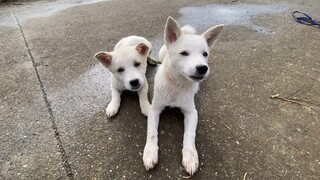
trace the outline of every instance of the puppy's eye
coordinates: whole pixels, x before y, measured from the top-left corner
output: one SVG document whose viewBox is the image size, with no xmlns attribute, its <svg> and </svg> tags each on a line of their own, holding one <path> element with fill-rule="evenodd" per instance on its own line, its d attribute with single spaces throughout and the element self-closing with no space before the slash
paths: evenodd
<svg viewBox="0 0 320 180">
<path fill-rule="evenodd" d="M 119 68 L 116 70 L 120 73 L 124 71 L 124 68 Z"/>
<path fill-rule="evenodd" d="M 135 67 L 139 67 L 141 63 L 139 62 L 135 62 L 134 65 Z"/>
<path fill-rule="evenodd" d="M 206 57 L 208 56 L 208 53 L 207 52 L 203 52 L 203 56 Z"/>
<path fill-rule="evenodd" d="M 188 56 L 190 54 L 186 51 L 182 51 L 180 54 L 183 56 Z"/>
</svg>

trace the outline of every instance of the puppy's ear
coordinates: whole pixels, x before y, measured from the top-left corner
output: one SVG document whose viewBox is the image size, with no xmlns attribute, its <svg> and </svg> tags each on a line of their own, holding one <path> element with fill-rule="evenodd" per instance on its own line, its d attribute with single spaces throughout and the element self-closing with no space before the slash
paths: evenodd
<svg viewBox="0 0 320 180">
<path fill-rule="evenodd" d="M 98 61 L 106 67 L 108 68 L 110 66 L 112 59 L 112 55 L 110 53 L 106 52 L 103 52 L 101 51 L 97 53 L 93 56 L 98 60 Z"/>
<path fill-rule="evenodd" d="M 206 39 L 206 40 L 209 47 L 213 47 L 212 46 L 216 40 L 217 40 L 223 29 L 224 25 L 222 24 L 215 26 L 209 29 L 201 35 Z"/>
<path fill-rule="evenodd" d="M 149 51 L 149 47 L 144 43 L 140 43 L 136 46 L 136 51 L 137 49 L 138 53 L 144 56 L 148 55 Z"/>
<path fill-rule="evenodd" d="M 181 28 L 180 27 L 176 20 L 169 16 L 166 23 L 165 30 L 164 35 L 165 33 L 165 42 L 167 45 L 172 43 L 176 41 L 177 41 L 177 40 L 182 34 Z"/>
</svg>

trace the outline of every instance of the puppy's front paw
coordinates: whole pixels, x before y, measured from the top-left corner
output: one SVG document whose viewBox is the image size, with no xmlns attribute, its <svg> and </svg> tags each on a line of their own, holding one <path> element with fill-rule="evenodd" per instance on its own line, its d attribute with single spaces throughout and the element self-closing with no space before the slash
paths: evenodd
<svg viewBox="0 0 320 180">
<path fill-rule="evenodd" d="M 150 104 L 151 103 L 147 102 L 145 103 L 143 104 L 145 105 L 141 105 L 141 110 L 142 114 L 145 114 L 143 115 L 148 116 L 148 112 L 150 105 Z"/>
<path fill-rule="evenodd" d="M 116 115 L 119 109 L 119 105 L 114 104 L 116 103 L 110 102 L 107 108 L 106 109 L 106 114 L 108 118 L 109 118 L 115 115 L 115 113 Z"/>
<path fill-rule="evenodd" d="M 143 159 L 144 165 L 147 171 L 148 170 L 154 168 L 155 164 L 156 165 L 158 161 L 158 146 L 156 145 L 146 144 L 145 149 L 144 147 Z"/>
<path fill-rule="evenodd" d="M 183 158 L 182 163 L 187 173 L 190 173 L 188 174 L 192 175 L 197 171 L 199 164 L 198 154 L 196 149 L 194 148 L 183 148 L 182 152 L 183 156 Z"/>
</svg>

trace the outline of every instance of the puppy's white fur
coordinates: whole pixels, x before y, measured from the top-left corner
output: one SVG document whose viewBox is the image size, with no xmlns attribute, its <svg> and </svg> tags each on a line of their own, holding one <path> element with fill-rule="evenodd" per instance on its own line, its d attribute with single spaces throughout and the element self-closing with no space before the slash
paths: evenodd
<svg viewBox="0 0 320 180">
<path fill-rule="evenodd" d="M 111 85 L 112 99 L 106 109 L 106 115 L 110 117 L 114 116 L 118 111 L 120 107 L 121 97 L 120 99 L 121 93 L 125 90 L 136 91 L 138 92 L 141 111 L 144 115 L 148 116 L 148 111 L 150 104 L 148 100 L 147 94 L 148 90 L 148 84 L 145 76 L 147 64 L 147 57 L 151 51 L 152 47 L 151 43 L 142 37 L 136 36 L 128 36 L 128 37 L 121 39 L 116 45 L 113 52 L 98 52 L 94 57 L 107 68 L 112 75 L 112 83 Z"/>
<path fill-rule="evenodd" d="M 144 149 L 143 158 L 144 164 L 147 170 L 152 168 L 158 163 L 158 132 L 159 116 L 161 112 L 166 106 L 179 107 L 184 115 L 184 133 L 182 155 L 182 163 L 186 171 L 191 175 L 197 171 L 199 164 L 198 156 L 195 144 L 197 121 L 198 116 L 194 101 L 194 96 L 197 92 L 199 88 L 199 82 L 209 75 L 208 61 L 209 51 L 219 36 L 223 28 L 223 24 L 211 28 L 201 35 L 196 35 L 193 27 L 187 26 L 181 29 L 177 22 L 173 18 L 169 17 L 167 21 L 164 34 L 164 40 L 165 44 L 161 49 L 159 53 L 159 59 L 164 62 L 159 68 L 155 76 L 154 97 L 148 113 L 148 124 L 146 145 Z"/>
</svg>

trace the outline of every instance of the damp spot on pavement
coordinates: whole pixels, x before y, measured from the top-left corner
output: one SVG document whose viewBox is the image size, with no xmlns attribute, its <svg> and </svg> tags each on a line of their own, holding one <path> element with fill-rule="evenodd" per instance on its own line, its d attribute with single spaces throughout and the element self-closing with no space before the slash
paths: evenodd
<svg viewBox="0 0 320 180">
<path fill-rule="evenodd" d="M 16 15 L 20 22 L 21 23 L 22 23 L 27 20 L 33 18 L 42 17 L 46 17 L 54 15 L 54 14 L 67 9 L 70 8 L 81 5 L 85 5 L 97 3 L 105 1 L 110 1 L 108 0 L 59 0 L 51 2 L 43 1 L 35 2 L 24 4 L 17 6 L 12 6 L 11 9 Z M 16 22 L 13 17 L 12 15 L 7 8 L 0 8 L 0 26 L 12 27 L 16 27 Z"/>
<path fill-rule="evenodd" d="M 287 5 L 283 3 L 279 3 L 275 4 L 260 5 L 256 4 L 235 4 L 229 5 L 213 4 L 204 6 L 196 7 L 185 7 L 180 9 L 180 12 L 182 15 L 179 22 L 184 25 L 191 24 L 199 30 L 204 30 L 209 28 L 217 24 L 233 25 L 238 26 L 243 26 L 261 33 L 268 34 L 274 34 L 274 31 L 265 27 L 258 25 L 253 22 L 253 17 L 260 16 L 266 14 L 280 13 L 287 10 Z"/>
</svg>

